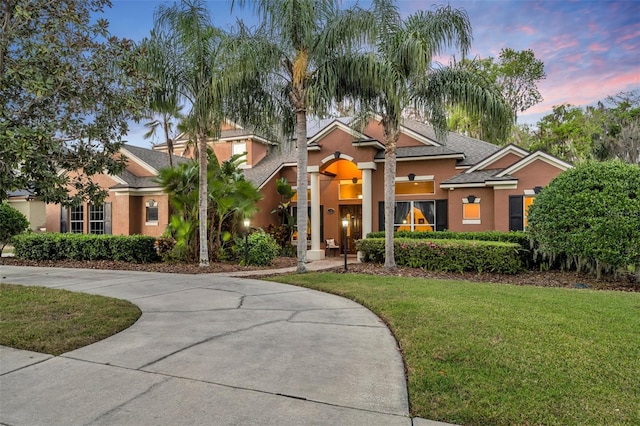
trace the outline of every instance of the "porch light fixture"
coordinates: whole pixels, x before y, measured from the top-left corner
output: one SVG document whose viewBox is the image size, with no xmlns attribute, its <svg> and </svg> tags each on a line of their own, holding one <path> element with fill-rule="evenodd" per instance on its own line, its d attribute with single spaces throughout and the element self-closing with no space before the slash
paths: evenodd
<svg viewBox="0 0 640 426">
<path fill-rule="evenodd" d="M 414 173 L 409 173 L 408 176 L 409 181 L 414 181 L 416 176 Z"/>
<path fill-rule="evenodd" d="M 344 270 L 347 271 L 347 229 L 349 225 L 349 219 L 345 216 L 342 220 L 343 233 L 344 249 Z"/>
<path fill-rule="evenodd" d="M 472 204 L 475 203 L 476 197 L 477 196 L 472 195 L 468 195 L 467 198 L 468 202 Z"/>
<path fill-rule="evenodd" d="M 357 177 L 353 177 L 352 179 L 352 183 L 355 184 L 358 182 L 358 178 Z"/>
<path fill-rule="evenodd" d="M 542 187 L 540 186 L 535 186 L 534 188 L 534 192 L 536 195 L 540 193 L 542 189 Z"/>
<path fill-rule="evenodd" d="M 334 157 L 335 159 L 339 159 L 341 155 L 341 152 L 339 151 L 335 151 L 334 153 Z"/>
</svg>

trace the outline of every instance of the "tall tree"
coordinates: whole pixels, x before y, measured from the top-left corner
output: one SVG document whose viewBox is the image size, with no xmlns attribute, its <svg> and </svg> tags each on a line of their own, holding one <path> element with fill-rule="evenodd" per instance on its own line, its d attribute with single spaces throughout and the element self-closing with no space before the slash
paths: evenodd
<svg viewBox="0 0 640 426">
<path fill-rule="evenodd" d="M 340 73 L 347 72 L 346 68 L 338 69 L 336 64 L 345 64 L 335 59 L 365 30 L 351 15 L 360 9 L 340 11 L 336 1 L 288 0 L 261 0 L 252 2 L 255 10 L 262 20 L 262 27 L 250 34 L 241 26 L 238 37 L 236 78 L 243 83 L 236 86 L 241 90 L 237 101 L 231 107 L 236 109 L 237 120 L 250 123 L 258 129 L 268 132 L 276 121 L 285 135 L 295 134 L 297 153 L 297 228 L 298 232 L 297 259 L 297 272 L 306 271 L 307 229 L 307 166 L 308 162 L 307 141 L 307 114 L 322 115 L 335 96 L 337 79 Z M 238 0 L 239 5 L 244 6 L 248 1 Z"/>
<path fill-rule="evenodd" d="M 518 51 L 508 48 L 502 48 L 497 61 L 492 57 L 481 59 L 454 61 L 452 66 L 458 68 L 464 68 L 471 72 L 477 73 L 497 86 L 505 100 L 511 110 L 514 124 L 517 120 L 517 115 L 544 100 L 536 84 L 547 76 L 544 71 L 544 63 L 535 57 L 533 50 Z M 471 114 L 461 107 L 451 109 L 449 123 L 449 130 L 463 132 L 473 137 L 489 140 L 497 140 L 497 135 L 492 125 L 492 120 L 484 115 Z"/>
<path fill-rule="evenodd" d="M 385 211 L 385 268 L 396 269 L 394 253 L 394 224 L 396 157 L 397 142 L 400 135 L 403 111 L 408 107 L 429 121 L 434 127 L 438 136 L 446 138 L 446 106 L 460 104 L 473 114 L 487 114 L 505 131 L 511 120 L 510 112 L 496 88 L 478 75 L 459 68 L 431 68 L 432 58 L 450 46 L 455 46 L 465 54 L 471 44 L 471 29 L 468 17 L 465 12 L 448 7 L 439 7 L 434 11 L 419 11 L 403 20 L 396 6 L 389 0 L 374 0 L 369 19 L 368 28 L 373 29 L 368 35 L 374 35 L 374 51 L 362 51 L 352 54 L 349 60 L 355 63 L 350 72 L 341 74 L 341 95 L 347 98 L 357 98 L 360 109 L 373 112 L 380 117 L 383 130 L 385 149 L 384 193 Z"/>
<path fill-rule="evenodd" d="M 224 58 L 223 53 L 225 33 L 212 25 L 210 15 L 202 0 L 183 0 L 179 3 L 171 6 L 160 5 L 155 14 L 155 31 L 159 34 L 164 34 L 172 38 L 171 42 L 175 47 L 175 55 L 170 72 L 175 77 L 177 91 L 189 111 L 186 121 L 190 133 L 197 142 L 199 169 L 199 266 L 209 266 L 209 257 L 207 229 L 208 194 L 207 169 L 207 140 L 219 134 L 222 117 L 222 97 L 219 90 Z"/>
<path fill-rule="evenodd" d="M 92 18 L 111 3 L 107 0 L 70 0 L 62 2 L 46 0 L 1 0 L 0 9 L 0 199 L 6 198 L 9 190 L 30 188 L 48 203 L 76 204 L 88 199 L 98 203 L 108 194 L 90 178 L 94 174 L 104 172 L 116 174 L 124 169 L 124 159 L 115 155 L 123 145 L 123 137 L 128 131 L 128 120 L 139 118 L 143 108 L 141 100 L 146 97 L 145 82 L 134 67 L 138 53 L 130 40 L 120 39 L 109 34 L 107 20 Z M 69 196 L 68 186 L 75 188 L 75 196 Z"/>
</svg>

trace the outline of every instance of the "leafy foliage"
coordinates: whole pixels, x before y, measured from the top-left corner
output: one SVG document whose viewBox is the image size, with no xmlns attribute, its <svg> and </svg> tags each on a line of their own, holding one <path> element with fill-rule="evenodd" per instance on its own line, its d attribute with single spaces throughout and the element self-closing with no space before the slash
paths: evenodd
<svg viewBox="0 0 640 426">
<path fill-rule="evenodd" d="M 514 124 L 517 119 L 517 115 L 543 100 L 536 83 L 546 77 L 543 62 L 535 58 L 535 53 L 531 50 L 517 51 L 510 48 L 503 48 L 500 52 L 497 62 L 493 57 L 471 60 L 464 59 L 454 64 L 455 68 L 465 69 L 485 79 L 499 90 L 512 113 Z M 448 120 L 449 130 L 465 133 L 472 137 L 487 140 L 504 140 L 504 136 L 495 130 L 493 121 L 484 114 L 471 113 L 462 107 L 453 107 Z"/>
<path fill-rule="evenodd" d="M 29 227 L 29 223 L 26 217 L 19 211 L 6 203 L 0 203 L 0 255 L 6 244 L 10 244 L 12 237 L 25 231 Z"/>
<path fill-rule="evenodd" d="M 529 224 L 527 230 L 532 239 L 539 244 L 539 251 L 551 260 L 563 260 L 567 266 L 594 272 L 599 276 L 603 272 L 614 272 L 619 268 L 625 268 L 630 265 L 640 265 L 640 168 L 619 162 L 587 162 L 565 171 L 549 184 L 537 197 L 529 211 Z"/>
<path fill-rule="evenodd" d="M 511 134 L 512 142 L 529 150 L 542 150 L 565 160 L 575 162 L 593 159 L 601 160 L 616 159 L 633 164 L 640 164 L 640 91 L 631 91 L 609 96 L 594 106 L 580 107 L 566 104 L 554 107 L 552 112 L 541 118 L 534 128 L 523 126 Z"/>
<path fill-rule="evenodd" d="M 77 204 L 89 198 L 98 204 L 108 194 L 92 181 L 91 175 L 105 171 L 116 174 L 124 169 L 124 159 L 116 155 L 124 142 L 122 138 L 128 130 L 127 120 L 139 118 L 146 95 L 146 82 L 135 68 L 139 53 L 131 41 L 109 35 L 107 20 L 93 18 L 111 3 L 107 0 L 71 0 L 62 2 L 45 0 L 15 0 L 2 2 L 2 28 L 0 38 L 0 199 L 6 199 L 9 191 L 17 189 L 30 189 L 46 202 Z M 70 177 L 69 171 L 84 171 L 80 177 Z M 74 189 L 73 197 L 68 192 L 69 185 Z"/>
<path fill-rule="evenodd" d="M 400 265 L 431 270 L 461 272 L 466 271 L 507 273 L 511 275 L 522 270 L 519 244 L 484 241 L 454 240 L 435 240 L 398 238 L 394 240 L 396 256 L 396 262 Z M 368 238 L 356 242 L 358 251 L 362 252 L 365 260 L 380 263 L 384 262 L 384 238 Z"/>
<path fill-rule="evenodd" d="M 135 235 L 131 236 L 95 235 L 60 233 L 42 233 L 38 234 L 22 234 L 14 237 L 13 242 L 15 249 L 15 257 L 32 260 L 58 260 L 62 259 L 85 260 L 111 260 L 138 263 L 154 262 L 159 260 L 154 248 L 155 238 L 153 237 Z"/>
<path fill-rule="evenodd" d="M 265 266 L 271 264 L 274 258 L 280 254 L 280 246 L 276 240 L 270 235 L 261 230 L 256 232 L 251 233 L 248 238 L 248 263 L 251 265 Z M 246 247 L 243 239 L 242 247 L 243 253 Z"/>
<path fill-rule="evenodd" d="M 249 217 L 257 211 L 257 203 L 262 197 L 255 186 L 245 179 L 239 168 L 239 154 L 220 164 L 211 148 L 207 152 L 208 207 L 206 221 L 208 228 L 207 236 L 208 252 L 218 257 L 222 255 L 227 237 L 244 217 Z M 158 181 L 169 195 L 169 200 L 174 212 L 171 216 L 167 236 L 175 239 L 176 243 L 169 257 L 179 260 L 196 261 L 199 235 L 195 232 L 198 226 L 199 172 L 199 163 L 193 160 L 174 167 L 160 170 Z"/>
</svg>

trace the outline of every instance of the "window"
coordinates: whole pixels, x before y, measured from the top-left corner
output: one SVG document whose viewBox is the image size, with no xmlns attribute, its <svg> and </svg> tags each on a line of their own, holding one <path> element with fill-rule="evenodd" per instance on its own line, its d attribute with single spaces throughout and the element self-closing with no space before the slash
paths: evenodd
<svg viewBox="0 0 640 426">
<path fill-rule="evenodd" d="M 89 205 L 89 234 L 105 234 L 105 222 L 104 205 L 99 205 L 97 206 L 93 205 Z"/>
<path fill-rule="evenodd" d="M 524 227 L 525 229 L 528 225 L 528 212 L 529 208 L 533 203 L 535 199 L 535 196 L 525 195 L 523 198 L 523 217 Z"/>
<path fill-rule="evenodd" d="M 247 146 L 246 142 L 237 142 L 232 144 L 232 155 L 239 155 L 241 156 L 238 161 L 239 164 L 246 164 L 247 160 Z"/>
<path fill-rule="evenodd" d="M 84 208 L 81 204 L 80 206 L 72 207 L 70 209 L 70 232 L 73 233 L 80 233 L 80 234 L 84 232 Z"/>
<path fill-rule="evenodd" d="M 148 225 L 150 224 L 157 225 L 158 221 L 158 202 L 152 199 L 147 202 L 146 203 L 146 224 Z"/>
<path fill-rule="evenodd" d="M 362 181 L 354 178 L 354 180 L 341 180 L 339 183 L 339 199 L 341 200 L 362 199 Z"/>
<path fill-rule="evenodd" d="M 426 181 L 410 181 L 396 182 L 395 187 L 396 195 L 414 195 L 418 194 L 425 195 L 430 195 L 435 193 L 435 185 L 433 180 Z"/>
<path fill-rule="evenodd" d="M 463 224 L 481 224 L 480 203 L 480 199 L 473 196 L 468 197 L 463 199 Z"/>
<path fill-rule="evenodd" d="M 395 202 L 394 227 L 396 231 L 419 231 L 430 232 L 434 230 L 435 226 L 435 201 L 411 201 L 409 202 Z"/>
</svg>

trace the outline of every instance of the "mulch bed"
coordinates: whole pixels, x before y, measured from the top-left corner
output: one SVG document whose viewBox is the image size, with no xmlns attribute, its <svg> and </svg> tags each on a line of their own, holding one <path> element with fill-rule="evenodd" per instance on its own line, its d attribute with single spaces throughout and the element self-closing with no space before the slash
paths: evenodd
<svg viewBox="0 0 640 426">
<path fill-rule="evenodd" d="M 569 288 L 624 291 L 629 292 L 640 292 L 640 284 L 634 275 L 628 274 L 615 277 L 608 276 L 598 280 L 589 275 L 572 271 L 528 271 L 515 275 L 510 275 L 491 273 L 454 273 L 427 271 L 414 268 L 399 267 L 395 270 L 387 270 L 382 265 L 369 263 L 349 264 L 347 272 L 341 267 L 330 269 L 329 271 L 340 273 L 354 273 L 409 277 L 464 280 L 475 282 L 484 282 Z M 76 261 L 70 260 L 48 261 L 32 261 L 13 258 L 1 258 L 0 265 L 51 267 L 142 271 L 153 272 L 192 274 L 267 270 L 283 268 L 296 266 L 296 259 L 289 257 L 277 257 L 271 265 L 264 267 L 249 266 L 245 267 L 229 262 L 211 262 L 208 267 L 201 267 L 196 264 L 172 263 L 153 263 L 139 264 L 111 261 Z M 262 276 L 256 273 L 255 278 Z"/>
</svg>

